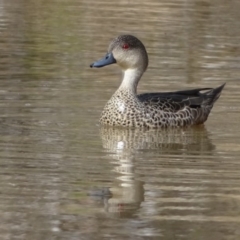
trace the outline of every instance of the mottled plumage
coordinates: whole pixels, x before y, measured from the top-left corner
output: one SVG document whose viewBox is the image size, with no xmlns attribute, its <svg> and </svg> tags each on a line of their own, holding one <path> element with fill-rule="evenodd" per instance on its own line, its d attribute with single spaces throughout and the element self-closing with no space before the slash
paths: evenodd
<svg viewBox="0 0 240 240">
<path fill-rule="evenodd" d="M 144 45 L 136 37 L 129 35 L 121 35 L 110 43 L 107 55 L 102 59 L 92 64 L 91 67 L 102 67 L 109 64 L 116 63 L 123 69 L 124 75 L 122 82 L 119 88 L 107 103 L 101 115 L 100 122 L 103 124 L 114 126 L 135 127 L 147 127 L 151 128 L 168 127 L 180 127 L 201 124 L 206 121 L 215 101 L 218 99 L 225 84 L 215 89 L 209 88 L 204 88 L 173 92 L 157 93 L 148 93 L 137 95 L 137 85 L 142 75 L 147 68 L 148 64 L 148 57 Z"/>
</svg>

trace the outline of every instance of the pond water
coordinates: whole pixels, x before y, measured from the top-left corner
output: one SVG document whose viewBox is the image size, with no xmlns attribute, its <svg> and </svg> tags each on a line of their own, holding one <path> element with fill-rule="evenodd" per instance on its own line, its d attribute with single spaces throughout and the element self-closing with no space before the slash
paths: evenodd
<svg viewBox="0 0 240 240">
<path fill-rule="evenodd" d="M 240 94 L 240 0 L 156 0 L 142 1 L 122 0 L 118 1 L 66 0 L 39 1 L 33 0 L 0 0 L 0 140 L 0 236 L 1 240 L 14 239 L 85 239 L 89 240 L 108 239 L 143 239 L 236 240 L 240 239 Z M 138 92 L 169 91 L 202 87 L 216 87 L 226 82 L 226 86 L 204 126 L 163 131 L 157 130 L 133 130 L 104 128 L 98 125 L 98 120 L 103 106 L 120 84 L 121 76 L 120 70 L 114 65 L 100 69 L 89 69 L 90 63 L 102 57 L 111 39 L 123 33 L 133 34 L 143 41 L 149 54 L 150 61 L 148 69 L 139 85 Z"/>
</svg>

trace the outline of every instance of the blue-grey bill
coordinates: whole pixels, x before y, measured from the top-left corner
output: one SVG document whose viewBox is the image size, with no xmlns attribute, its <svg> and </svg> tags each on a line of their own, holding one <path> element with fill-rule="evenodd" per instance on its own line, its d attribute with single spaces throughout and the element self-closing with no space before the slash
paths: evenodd
<svg viewBox="0 0 240 240">
<path fill-rule="evenodd" d="M 116 61 L 115 58 L 114 58 L 112 53 L 107 53 L 105 57 L 95 62 L 90 65 L 91 68 L 94 67 L 98 68 L 103 67 L 107 65 L 113 64 L 117 62 Z"/>
</svg>

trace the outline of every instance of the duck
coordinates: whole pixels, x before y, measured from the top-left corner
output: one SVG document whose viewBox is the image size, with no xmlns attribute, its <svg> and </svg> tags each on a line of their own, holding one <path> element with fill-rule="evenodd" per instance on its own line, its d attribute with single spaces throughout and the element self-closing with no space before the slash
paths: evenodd
<svg viewBox="0 0 240 240">
<path fill-rule="evenodd" d="M 218 87 L 214 88 L 201 88 L 171 92 L 156 92 L 137 94 L 137 86 L 142 76 L 147 69 L 148 65 L 148 55 L 144 44 L 136 37 L 132 35 L 120 35 L 110 42 L 107 53 L 102 59 L 94 62 L 89 66 L 92 68 L 100 68 L 112 64 L 116 64 L 123 70 L 123 77 L 119 87 L 106 104 L 102 112 L 99 122 L 103 125 L 120 127 L 139 128 L 156 128 L 183 127 L 203 124 L 207 119 L 214 104 L 220 96 L 225 83 Z"/>
</svg>

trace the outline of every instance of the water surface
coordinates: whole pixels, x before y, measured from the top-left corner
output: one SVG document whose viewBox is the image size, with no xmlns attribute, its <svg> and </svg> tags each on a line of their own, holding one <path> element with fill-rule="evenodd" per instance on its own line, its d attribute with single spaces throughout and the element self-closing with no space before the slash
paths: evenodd
<svg viewBox="0 0 240 240">
<path fill-rule="evenodd" d="M 240 28 L 239 1 L 210 0 L 130 1 L 85 1 L 69 0 L 51 1 L 1 0 L 0 5 L 0 112 L 0 203 L 1 221 L 0 225 L 1 239 L 137 239 L 231 240 L 240 238 L 240 134 L 239 127 L 240 115 L 239 102 Z M 89 64 L 103 56 L 111 39 L 122 33 L 130 33 L 140 38 L 146 46 L 150 59 L 149 68 L 140 83 L 139 92 L 176 90 L 200 87 L 215 87 L 226 82 L 226 87 L 204 126 L 163 131 L 155 130 L 134 130 L 103 128 L 98 125 L 98 119 L 103 106 L 119 85 L 121 74 L 116 65 L 100 69 L 90 69 Z"/>
</svg>

